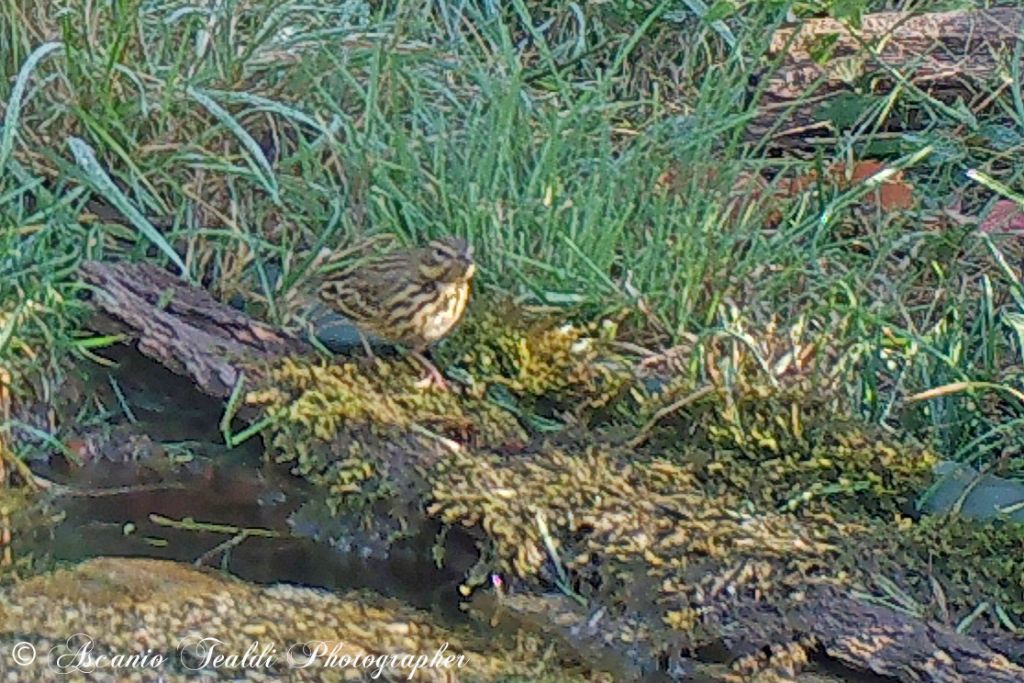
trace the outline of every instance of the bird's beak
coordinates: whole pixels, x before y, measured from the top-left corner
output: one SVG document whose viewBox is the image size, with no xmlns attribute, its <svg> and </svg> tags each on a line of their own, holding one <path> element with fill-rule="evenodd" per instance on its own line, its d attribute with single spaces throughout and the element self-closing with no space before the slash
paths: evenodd
<svg viewBox="0 0 1024 683">
<path fill-rule="evenodd" d="M 465 275 L 467 279 L 473 277 L 476 271 L 476 264 L 471 261 L 470 262 L 467 258 L 468 264 Z"/>
</svg>

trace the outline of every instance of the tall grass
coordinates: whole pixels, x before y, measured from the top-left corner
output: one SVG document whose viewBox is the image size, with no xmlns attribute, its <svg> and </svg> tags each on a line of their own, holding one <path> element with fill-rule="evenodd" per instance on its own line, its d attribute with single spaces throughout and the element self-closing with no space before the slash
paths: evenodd
<svg viewBox="0 0 1024 683">
<path fill-rule="evenodd" d="M 0 26 L 11 49 L 0 57 L 5 122 L 0 142 L 0 276 L 0 359 L 22 378 L 41 376 L 82 347 L 75 266 L 81 258 L 155 258 L 226 299 L 241 294 L 257 314 L 284 325 L 311 257 L 321 247 L 343 246 L 386 232 L 408 243 L 451 232 L 477 244 L 484 298 L 507 293 L 566 309 L 566 316 L 592 318 L 645 301 L 650 315 L 635 314 L 634 334 L 644 345 L 667 346 L 686 333 L 704 334 L 742 321 L 748 331 L 815 318 L 828 346 L 860 348 L 863 361 L 849 378 L 850 410 L 936 441 L 950 454 L 1020 411 L 1003 401 L 980 412 L 965 409 L 976 397 L 953 394 L 906 410 L 906 395 L 963 378 L 1010 383 L 1020 344 L 1001 321 L 1009 281 L 966 229 L 922 225 L 956 191 L 969 211 L 981 211 L 988 196 L 962 176 L 970 165 L 1020 184 L 1006 158 L 1021 145 L 1011 88 L 978 116 L 981 124 L 1001 127 L 1002 149 L 981 128 L 969 143 L 960 140 L 960 111 L 924 99 L 888 103 L 928 114 L 924 128 L 895 140 L 879 132 L 875 118 L 808 155 L 782 155 L 742 141 L 757 102 L 750 75 L 769 64 L 765 51 L 773 27 L 808 4 L 743 3 L 735 16 L 699 18 L 703 2 L 582 3 L 289 0 L 240 4 L 126 0 L 103 3 L 69 0 L 51 15 L 22 0 L 0 8 Z M 866 155 L 884 142 L 918 187 L 920 211 L 852 218 L 858 203 L 822 184 L 769 208 L 770 190 L 754 201 L 737 202 L 742 180 L 755 173 L 782 179 L 825 169 L 835 160 Z M 781 209 L 781 218 L 767 225 L 768 208 Z"/>
</svg>

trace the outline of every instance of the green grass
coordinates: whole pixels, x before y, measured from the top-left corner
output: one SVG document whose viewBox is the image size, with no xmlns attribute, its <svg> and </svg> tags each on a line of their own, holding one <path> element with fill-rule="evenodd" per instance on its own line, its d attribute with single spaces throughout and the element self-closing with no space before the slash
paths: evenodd
<svg viewBox="0 0 1024 683">
<path fill-rule="evenodd" d="M 509 293 L 531 302 L 563 306 L 567 317 L 592 319 L 644 300 L 651 314 L 635 314 L 628 329 L 639 344 L 666 348 L 684 335 L 743 330 L 756 339 L 773 320 L 783 329 L 803 319 L 825 347 L 854 359 L 847 377 L 850 410 L 934 442 L 945 454 L 991 462 L 1021 439 L 999 426 L 1020 417 L 1022 407 L 1002 393 L 954 394 L 907 407 L 907 395 L 958 380 L 1016 384 L 1022 344 L 1004 314 L 1021 312 L 1011 276 L 968 228 L 924 224 L 957 193 L 967 214 L 980 215 L 996 195 L 964 175 L 972 167 L 1020 192 L 1020 73 L 985 109 L 966 115 L 986 94 L 953 107 L 909 87 L 883 103 L 859 127 L 806 155 L 780 155 L 742 141 L 756 101 L 749 84 L 752 73 L 769 65 L 765 42 L 790 9 L 804 15 L 828 9 L 823 3 L 612 2 L 590 3 L 281 0 L 208 10 L 182 2 L 70 2 L 50 16 L 24 1 L 0 7 L 0 30 L 11 49 L 0 57 L 0 99 L 6 102 L 0 161 L 0 360 L 13 376 L 16 394 L 40 393 L 39 378 L 51 376 L 76 355 L 87 355 L 75 267 L 81 258 L 153 258 L 227 299 L 241 293 L 272 323 L 287 324 L 295 314 L 291 302 L 313 255 L 321 246 L 344 247 L 385 232 L 411 243 L 440 234 L 462 234 L 478 246 L 483 298 Z M 738 179 L 752 173 L 791 177 L 826 168 L 835 161 L 869 155 L 905 169 L 922 207 L 914 212 L 854 219 L 857 197 L 824 186 L 785 201 L 779 224 L 766 228 L 764 201 L 733 210 Z M 911 133 L 888 135 L 877 123 L 882 106 L 914 122 Z M 847 2 L 831 5 L 838 13 L 921 4 Z M 119 210 L 122 221 L 96 215 L 92 199 Z M 667 170 L 677 173 L 676 187 L 666 190 L 661 182 Z M 983 450 L 962 451 L 980 438 Z"/>
</svg>

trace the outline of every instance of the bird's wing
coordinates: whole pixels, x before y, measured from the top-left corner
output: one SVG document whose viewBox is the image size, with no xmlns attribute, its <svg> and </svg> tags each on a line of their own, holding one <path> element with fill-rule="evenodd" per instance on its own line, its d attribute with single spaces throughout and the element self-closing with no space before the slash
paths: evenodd
<svg viewBox="0 0 1024 683">
<path fill-rule="evenodd" d="M 381 319 L 384 308 L 401 286 L 404 279 L 408 278 L 412 262 L 408 254 L 396 253 L 378 257 L 370 261 L 358 264 L 337 274 L 323 283 L 320 290 L 320 296 L 330 305 L 353 321 L 359 323 L 371 323 Z"/>
</svg>

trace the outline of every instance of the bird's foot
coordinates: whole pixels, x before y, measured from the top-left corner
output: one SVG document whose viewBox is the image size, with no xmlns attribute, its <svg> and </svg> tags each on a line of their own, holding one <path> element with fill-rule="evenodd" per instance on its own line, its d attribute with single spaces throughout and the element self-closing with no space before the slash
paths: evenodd
<svg viewBox="0 0 1024 683">
<path fill-rule="evenodd" d="M 415 388 L 422 389 L 435 388 L 442 391 L 449 391 L 449 385 L 440 370 L 422 354 L 414 351 L 412 355 L 427 371 L 427 376 L 415 383 Z"/>
</svg>

